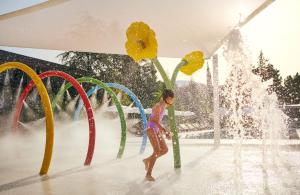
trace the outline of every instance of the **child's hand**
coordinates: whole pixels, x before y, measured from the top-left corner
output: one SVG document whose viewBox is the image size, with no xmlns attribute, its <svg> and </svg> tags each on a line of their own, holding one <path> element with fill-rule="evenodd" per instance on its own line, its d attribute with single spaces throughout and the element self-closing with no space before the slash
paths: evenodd
<svg viewBox="0 0 300 195">
<path fill-rule="evenodd" d="M 174 134 L 170 131 L 166 131 L 166 138 L 170 140 L 171 140 L 171 139 L 173 135 Z"/>
</svg>

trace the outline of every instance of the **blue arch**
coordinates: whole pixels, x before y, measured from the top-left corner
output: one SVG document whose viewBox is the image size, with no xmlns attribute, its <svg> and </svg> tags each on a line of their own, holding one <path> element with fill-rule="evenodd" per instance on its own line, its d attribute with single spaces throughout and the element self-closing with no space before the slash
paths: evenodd
<svg viewBox="0 0 300 195">
<path fill-rule="evenodd" d="M 140 150 L 140 154 L 142 154 L 145 150 L 147 142 L 147 117 L 145 113 L 144 109 L 140 101 L 134 93 L 129 89 L 123 85 L 116 83 L 106 83 L 107 86 L 113 88 L 115 88 L 121 90 L 131 97 L 130 98 L 134 101 L 136 107 L 138 107 L 143 125 L 143 137 L 142 144 Z M 74 116 L 74 120 L 77 120 L 79 117 L 80 113 L 81 109 L 82 111 L 83 105 L 82 101 L 80 101 L 75 111 Z M 102 88 L 99 86 L 97 86 L 92 88 L 87 92 L 87 96 L 89 97 L 100 89 Z"/>
</svg>

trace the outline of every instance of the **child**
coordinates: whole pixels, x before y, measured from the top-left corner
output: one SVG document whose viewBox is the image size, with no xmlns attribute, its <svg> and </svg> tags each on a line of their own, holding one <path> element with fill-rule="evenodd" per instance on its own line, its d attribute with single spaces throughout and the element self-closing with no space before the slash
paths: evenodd
<svg viewBox="0 0 300 195">
<path fill-rule="evenodd" d="M 168 148 L 163 137 L 163 134 L 165 134 L 167 139 L 171 139 L 172 135 L 173 136 L 172 132 L 169 131 L 164 128 L 160 124 L 164 114 L 165 110 L 165 108 L 172 105 L 174 100 L 174 94 L 172 90 L 164 90 L 162 97 L 162 100 L 155 105 L 152 109 L 152 113 L 150 116 L 148 123 L 147 135 L 153 148 L 153 154 L 147 158 L 143 160 L 147 172 L 145 178 L 149 181 L 155 181 L 155 180 L 152 176 L 152 170 L 156 161 L 157 158 L 167 153 L 168 152 Z"/>
</svg>

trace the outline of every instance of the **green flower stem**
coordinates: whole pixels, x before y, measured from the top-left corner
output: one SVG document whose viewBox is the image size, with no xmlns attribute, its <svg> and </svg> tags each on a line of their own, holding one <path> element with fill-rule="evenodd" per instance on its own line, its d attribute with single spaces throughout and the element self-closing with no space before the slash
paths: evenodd
<svg viewBox="0 0 300 195">
<path fill-rule="evenodd" d="M 175 115 L 175 110 L 173 104 L 172 106 L 168 108 L 168 113 L 171 130 L 173 134 L 172 141 L 173 148 L 174 162 L 174 168 L 181 168 L 180 149 L 178 135 L 176 126 Z M 161 65 L 159 61 L 158 61 L 157 58 L 153 59 L 152 60 L 152 61 L 161 75 L 166 85 L 167 89 L 171 89 L 174 90 L 174 86 Z M 177 74 L 179 69 L 178 67 Z M 177 75 L 176 73 L 175 80 Z"/>
<path fill-rule="evenodd" d="M 175 84 L 178 73 L 181 67 L 187 64 L 187 61 L 183 59 L 176 67 L 174 71 L 173 72 L 171 80 L 172 85 L 175 90 Z"/>
<path fill-rule="evenodd" d="M 165 71 L 160 63 L 157 58 L 153 58 L 155 59 L 152 59 L 152 61 L 156 67 L 157 69 L 160 73 L 166 85 L 166 88 L 169 89 L 173 89 L 173 87 L 170 80 Z"/>
<path fill-rule="evenodd" d="M 180 152 L 180 148 L 179 144 L 178 133 L 176 125 L 175 110 L 175 108 L 173 104 L 168 110 L 168 115 L 171 121 L 173 121 L 169 124 L 171 124 L 171 128 L 173 131 L 174 136 L 173 137 L 173 148 L 174 148 L 178 151 L 174 152 L 174 164 L 175 168 L 179 168 L 181 167 Z M 187 64 L 187 62 L 186 60 L 182 60 L 176 67 L 172 75 L 171 82 L 173 89 L 174 91 L 175 89 L 175 82 L 179 71 L 181 67 Z"/>
</svg>

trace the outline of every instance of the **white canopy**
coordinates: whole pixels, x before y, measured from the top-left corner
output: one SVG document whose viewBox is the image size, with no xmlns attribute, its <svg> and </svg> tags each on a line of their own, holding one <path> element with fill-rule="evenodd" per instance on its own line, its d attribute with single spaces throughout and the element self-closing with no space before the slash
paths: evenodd
<svg viewBox="0 0 300 195">
<path fill-rule="evenodd" d="M 108 53 L 125 54 L 126 29 L 133 21 L 143 21 L 148 24 L 156 33 L 158 44 L 158 57 L 182 57 L 186 54 L 194 50 L 203 50 L 208 58 L 219 48 L 224 39 L 231 31 L 235 26 L 242 26 L 262 10 L 268 6 L 274 0 L 89 0 L 85 1 L 81 0 L 52 0 L 6 14 L 0 15 L 0 45 L 5 46 L 61 50 L 67 51 L 69 50 Z"/>
</svg>

